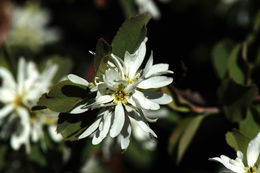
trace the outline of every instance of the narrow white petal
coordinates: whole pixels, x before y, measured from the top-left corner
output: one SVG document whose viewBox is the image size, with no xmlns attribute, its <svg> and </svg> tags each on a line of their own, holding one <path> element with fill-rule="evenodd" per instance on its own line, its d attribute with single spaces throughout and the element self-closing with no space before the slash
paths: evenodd
<svg viewBox="0 0 260 173">
<path fill-rule="evenodd" d="M 248 166 L 254 166 L 254 165 L 256 162 L 258 158 L 260 151 L 260 132 L 259 132 L 256 137 L 249 142 L 247 150 L 247 158 Z"/>
<path fill-rule="evenodd" d="M 20 128 L 18 134 L 15 134 L 11 136 L 11 144 L 12 148 L 16 150 L 19 149 L 22 144 L 23 144 L 27 145 L 25 144 L 29 143 L 30 125 L 29 119 L 29 115 L 27 111 L 23 108 L 18 108 L 17 111 L 18 116 L 20 117 L 20 120 L 22 128 L 21 130 Z"/>
<path fill-rule="evenodd" d="M 14 109 L 13 105 L 8 104 L 10 105 L 5 105 L 4 107 L 0 109 L 0 120 L 5 117 Z"/>
<path fill-rule="evenodd" d="M 129 147 L 131 133 L 132 129 L 131 130 L 131 125 L 129 124 L 128 123 L 127 127 L 123 128 L 122 133 L 119 135 L 121 148 L 123 150 L 127 149 L 128 145 Z"/>
<path fill-rule="evenodd" d="M 161 63 L 162 64 L 156 64 L 150 67 L 149 71 L 145 74 L 145 78 L 147 78 L 153 75 L 155 75 L 161 73 L 167 73 L 169 68 L 169 64 L 165 64 Z"/>
<path fill-rule="evenodd" d="M 132 96 L 136 103 L 139 103 L 139 106 L 143 108 L 143 109 L 152 110 L 156 110 L 160 109 L 159 103 L 158 105 L 157 103 L 150 100 L 146 98 L 142 92 L 136 91 Z"/>
<path fill-rule="evenodd" d="M 145 66 L 144 70 L 144 74 L 147 74 L 150 68 L 152 67 L 153 63 L 153 52 L 151 52 L 151 54 Z"/>
<path fill-rule="evenodd" d="M 217 161 L 221 163 L 227 168 L 236 173 L 244 173 L 244 167 L 237 166 L 232 164 L 231 160 L 229 157 L 222 155 L 220 157 L 210 158 L 210 160 L 212 160 Z"/>
<path fill-rule="evenodd" d="M 136 73 L 141 65 L 145 57 L 146 49 L 146 43 L 147 39 L 145 38 L 143 42 L 142 42 L 137 50 L 132 54 L 126 51 L 124 59 L 124 62 L 126 66 L 127 70 L 126 70 L 128 73 L 128 77 L 131 78 L 135 77 Z"/>
<path fill-rule="evenodd" d="M 155 133 L 144 120 L 142 120 L 140 116 L 136 115 L 134 115 L 136 116 L 132 118 L 131 116 L 130 119 L 131 121 L 135 121 L 135 122 L 139 127 L 140 128 L 145 132 L 148 133 L 152 134 L 154 137 L 158 137 L 157 136 Z"/>
<path fill-rule="evenodd" d="M 148 96 L 148 97 L 151 101 L 159 104 L 162 105 L 168 104 L 173 101 L 172 97 L 170 95 L 163 93 L 155 92 L 151 92 L 153 93 L 149 93 Z"/>
<path fill-rule="evenodd" d="M 72 114 L 80 114 L 85 112 L 89 109 L 84 107 L 86 107 L 85 104 L 80 104 L 82 105 L 79 105 L 74 108 L 69 112 Z"/>
<path fill-rule="evenodd" d="M 70 74 L 67 76 L 70 81 L 76 84 L 85 85 L 83 86 L 88 86 L 89 84 L 90 83 L 86 80 L 78 76 L 73 74 Z"/>
<path fill-rule="evenodd" d="M 161 15 L 159 9 L 158 8 L 153 1 L 149 1 L 146 5 L 147 12 L 148 12 L 156 19 L 160 19 Z"/>
<path fill-rule="evenodd" d="M 34 89 L 34 88 L 38 81 L 36 80 L 39 80 L 39 73 L 36 67 L 35 63 L 31 62 L 29 62 L 27 66 L 26 73 L 29 76 L 25 79 L 25 83 L 26 85 L 24 86 L 26 91 L 30 91 L 30 90 Z M 43 78 L 44 80 L 46 79 L 44 78 Z M 40 88 L 35 88 L 38 89 Z"/>
<path fill-rule="evenodd" d="M 18 91 L 20 94 L 23 90 L 24 85 L 24 81 L 26 77 L 26 63 L 24 59 L 25 58 L 20 58 L 18 64 L 17 80 Z"/>
<path fill-rule="evenodd" d="M 15 99 L 16 95 L 15 91 L 16 92 L 15 88 L 14 90 L 13 90 L 6 87 L 7 88 L 0 88 L 0 101 L 7 104 L 11 102 Z"/>
<path fill-rule="evenodd" d="M 45 80 L 43 80 L 45 84 L 46 82 L 47 84 L 48 85 L 51 83 L 51 82 L 58 69 L 58 67 L 55 63 L 55 65 L 48 64 L 48 65 L 44 70 L 41 75 L 41 78 Z M 46 86 L 48 87 L 50 86 Z"/>
<path fill-rule="evenodd" d="M 99 104 L 103 104 L 108 103 L 112 101 L 113 101 L 113 97 L 110 95 L 103 95 L 105 96 L 101 96 L 96 99 L 96 102 Z"/>
<path fill-rule="evenodd" d="M 118 136 L 118 135 L 121 131 L 123 127 L 125 120 L 125 114 L 124 109 L 121 103 L 120 102 L 117 106 L 116 104 L 114 115 L 114 119 L 112 125 L 111 124 L 110 135 L 111 137 L 115 137 Z"/>
<path fill-rule="evenodd" d="M 101 120 L 101 118 L 98 119 L 84 131 L 79 137 L 79 139 L 81 139 L 87 137 L 92 134 L 96 129 L 97 131 L 97 129 L 99 126 L 99 124 Z"/>
<path fill-rule="evenodd" d="M 102 140 L 101 138 L 103 137 L 100 135 L 100 131 L 97 130 L 94 134 L 92 140 L 92 144 L 95 145 L 99 144 Z"/>
<path fill-rule="evenodd" d="M 104 119 L 102 127 L 102 129 L 99 129 L 99 131 L 95 133 L 94 138 L 93 136 L 92 144 L 96 145 L 97 144 L 98 144 L 103 141 L 103 140 L 107 135 L 109 131 L 111 123 L 111 117 L 112 115 L 110 111 L 106 111 L 104 115 Z"/>
<path fill-rule="evenodd" d="M 2 85 L 9 88 L 10 89 L 15 89 L 16 85 L 16 83 L 12 75 L 7 69 L 3 68 L 0 67 L 0 78 L 2 78 Z"/>
<path fill-rule="evenodd" d="M 58 142 L 62 140 L 63 138 L 61 134 L 57 133 L 56 127 L 57 129 L 56 125 L 51 125 L 48 127 L 48 131 L 50 135 L 50 137 L 51 137 L 53 141 Z"/>
<path fill-rule="evenodd" d="M 164 76 L 155 76 L 150 78 L 149 78 L 140 82 L 138 86 L 136 87 L 143 89 L 158 88 L 169 85 L 171 82 L 172 84 L 173 78 Z"/>
</svg>

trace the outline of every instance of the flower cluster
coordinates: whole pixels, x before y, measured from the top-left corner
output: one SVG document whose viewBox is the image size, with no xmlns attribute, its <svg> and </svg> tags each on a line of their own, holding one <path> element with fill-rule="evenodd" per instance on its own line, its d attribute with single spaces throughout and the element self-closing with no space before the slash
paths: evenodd
<svg viewBox="0 0 260 173">
<path fill-rule="evenodd" d="M 1 137 L 6 138 L 10 138 L 12 148 L 16 150 L 20 148 L 23 145 L 25 145 L 27 151 L 30 151 L 30 141 L 35 142 L 39 141 L 43 136 L 43 128 L 46 123 L 49 129 L 50 136 L 56 141 L 61 140 L 61 136 L 54 131 L 56 130 L 55 126 L 57 119 L 56 117 L 57 113 L 46 110 L 36 111 L 31 111 L 31 108 L 35 105 L 42 93 L 46 92 L 49 88 L 52 80 L 57 70 L 57 65 L 48 65 L 41 74 L 37 69 L 36 66 L 33 62 L 27 62 L 21 57 L 18 63 L 17 80 L 14 79 L 11 72 L 6 69 L 7 68 L 0 67 L 0 79 L 2 80 L 2 84 L 0 88 L 0 101 L 3 106 L 0 110 L 0 123 L 1 129 L 0 133 Z"/>
<path fill-rule="evenodd" d="M 38 51 L 37 50 L 44 45 L 55 42 L 59 39 L 60 34 L 58 30 L 55 28 L 47 28 L 47 26 L 50 20 L 50 15 L 48 10 L 41 8 L 40 9 L 40 5 L 36 3 L 29 2 L 24 6 L 13 5 L 12 12 L 12 14 L 10 22 L 10 29 L 7 43 L 10 45 L 20 45 L 25 46 L 29 48 L 34 51 Z"/>
<path fill-rule="evenodd" d="M 173 72 L 169 70 L 169 64 L 153 64 L 153 55 L 152 53 L 143 70 L 141 66 L 144 60 L 146 52 L 146 44 L 147 38 L 145 38 L 136 51 L 132 54 L 126 51 L 123 59 L 113 54 L 110 55 L 110 58 L 107 64 L 107 68 L 103 75 L 95 79 L 93 84 L 90 84 L 89 82 L 82 78 L 72 74 L 68 75 L 68 78 L 71 82 L 82 85 L 91 86 L 92 92 L 96 92 L 95 102 L 89 103 L 84 103 L 74 108 L 70 113 L 75 114 L 82 113 L 91 109 L 100 109 L 96 119 L 93 124 L 88 127 L 79 137 L 80 139 L 93 135 L 92 144 L 98 144 L 105 139 L 111 137 L 116 138 L 122 149 L 126 149 L 130 142 L 130 138 L 132 130 L 136 126 L 150 136 L 156 137 L 155 132 L 149 127 L 148 122 L 153 122 L 157 120 L 149 116 L 148 111 L 160 110 L 160 105 L 166 105 L 172 101 L 172 97 L 164 93 L 155 90 L 155 89 L 169 85 L 174 80 L 170 77 L 165 76 L 165 74 L 172 74 Z"/>
</svg>

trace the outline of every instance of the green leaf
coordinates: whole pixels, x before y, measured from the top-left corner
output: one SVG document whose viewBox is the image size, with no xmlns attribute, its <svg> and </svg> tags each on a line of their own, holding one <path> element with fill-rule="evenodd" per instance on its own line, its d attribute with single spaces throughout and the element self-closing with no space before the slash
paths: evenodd
<svg viewBox="0 0 260 173">
<path fill-rule="evenodd" d="M 30 160 L 34 161 L 35 162 L 41 166 L 44 167 L 47 165 L 47 161 L 45 155 L 44 157 L 44 153 L 41 150 L 39 146 L 40 145 L 32 145 L 30 154 L 29 156 Z"/>
<path fill-rule="evenodd" d="M 238 130 L 237 129 L 233 129 L 232 132 L 227 132 L 226 135 L 226 141 L 230 147 L 232 147 L 235 151 L 239 151 L 238 150 L 244 153 L 246 153 L 248 144 L 250 140 L 250 138 L 249 138 L 242 133 Z"/>
<path fill-rule="evenodd" d="M 224 107 L 224 111 L 226 116 L 230 121 L 237 122 L 243 120 L 253 99 L 258 93 L 258 89 L 255 85 L 245 86 L 238 84 L 231 79 L 226 79 L 224 80 L 223 80 L 221 85 L 218 90 L 218 95 L 219 101 Z"/>
<path fill-rule="evenodd" d="M 179 122 L 179 123 L 175 129 L 173 131 L 169 139 L 168 150 L 168 151 L 171 155 L 176 149 L 178 145 L 178 142 L 182 135 L 185 129 L 191 121 L 191 118 L 187 118 L 183 120 Z"/>
<path fill-rule="evenodd" d="M 255 33 L 259 32 L 260 30 L 260 13 L 259 10 L 255 18 L 254 23 L 253 29 Z"/>
<path fill-rule="evenodd" d="M 199 128 L 202 121 L 205 116 L 201 115 L 199 116 L 193 117 L 190 121 L 190 122 L 185 129 L 183 133 L 179 142 L 177 156 L 177 163 L 180 163 L 187 149 L 196 133 L 198 129 Z"/>
<path fill-rule="evenodd" d="M 78 140 L 78 136 L 93 122 L 97 114 L 97 112 L 95 111 L 88 111 L 87 113 L 83 114 L 77 114 L 77 115 L 65 113 L 61 113 L 59 116 L 57 128 L 57 132 L 61 134 L 64 138 L 66 140 L 75 141 L 73 140 Z M 88 114 L 87 116 L 85 115 Z"/>
<path fill-rule="evenodd" d="M 144 39 L 146 35 L 146 25 L 152 17 L 150 15 L 142 14 L 143 15 L 138 15 L 134 17 L 127 19 L 122 25 L 113 39 L 112 44 L 112 50 L 113 54 L 117 55 L 118 57 L 123 58 L 126 51 L 130 53 L 134 53 Z"/>
<path fill-rule="evenodd" d="M 246 119 L 240 122 L 239 124 L 239 128 L 241 132 L 251 139 L 255 137 L 260 130 L 260 126 L 259 125 L 254 118 L 253 113 L 250 109 L 247 113 Z M 259 116 L 259 115 L 260 114 L 256 115 Z"/>
<path fill-rule="evenodd" d="M 92 101 L 91 98 L 89 88 L 86 86 L 75 84 L 69 81 L 70 80 L 66 80 L 60 82 L 52 87 L 48 94 L 44 94 L 42 95 L 38 102 L 36 107 L 33 108 L 33 110 L 44 108 L 48 108 L 54 111 L 59 112 L 68 112 L 78 104 L 83 101 L 88 102 Z"/>
<path fill-rule="evenodd" d="M 103 39 L 101 39 L 103 38 L 99 39 L 96 45 L 96 49 L 95 52 L 96 52 L 94 61 L 94 65 L 96 72 L 96 77 L 98 77 L 106 71 L 107 67 L 107 63 L 109 56 L 110 55 L 112 51 L 112 47 Z"/>
<path fill-rule="evenodd" d="M 228 60 L 228 71 L 229 77 L 233 79 L 233 80 L 239 84 L 245 84 L 247 79 L 246 70 L 248 70 L 246 66 L 247 66 L 247 64 L 243 58 L 241 56 L 241 49 L 242 45 L 240 44 L 239 44 L 235 46 L 231 52 L 229 57 Z"/>
<path fill-rule="evenodd" d="M 232 42 L 228 40 L 224 40 L 216 44 L 214 48 L 213 47 L 212 56 L 213 65 L 217 74 L 220 79 L 222 79 L 226 76 L 227 70 L 228 59 L 230 52 L 231 51 L 233 46 Z"/>
<path fill-rule="evenodd" d="M 126 0 L 128 1 L 124 0 L 119 0 L 119 2 L 123 10 L 124 14 L 126 17 L 127 18 L 134 16 L 138 14 L 138 10 L 137 8 L 134 0 Z"/>
<path fill-rule="evenodd" d="M 176 153 L 177 157 L 177 163 L 180 163 L 186 151 L 192 140 L 200 125 L 202 121 L 206 116 L 204 115 L 197 115 L 199 116 L 191 117 L 187 118 L 181 121 L 179 124 L 174 130 L 169 140 L 168 151 L 170 153 Z"/>
<path fill-rule="evenodd" d="M 3 48 L 4 50 L 3 46 L 1 49 L 0 47 L 0 66 L 5 68 L 9 69 L 9 64 L 8 66 L 7 58 L 4 53 L 4 52 Z"/>
<path fill-rule="evenodd" d="M 0 171 L 2 167 L 5 166 L 5 159 L 7 152 L 7 146 L 5 142 L 3 145 L 1 141 L 0 146 Z"/>
</svg>

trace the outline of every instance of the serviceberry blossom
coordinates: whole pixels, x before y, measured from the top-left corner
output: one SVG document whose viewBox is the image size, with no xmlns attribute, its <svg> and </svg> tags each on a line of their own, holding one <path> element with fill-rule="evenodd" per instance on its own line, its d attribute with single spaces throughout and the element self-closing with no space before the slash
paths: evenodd
<svg viewBox="0 0 260 173">
<path fill-rule="evenodd" d="M 49 89 L 52 80 L 57 70 L 57 66 L 49 64 L 41 73 L 37 70 L 36 65 L 32 62 L 26 62 L 24 58 L 20 58 L 18 64 L 17 78 L 15 79 L 10 71 L 4 67 L 0 67 L 0 78 L 2 82 L 0 89 L 0 102 L 2 106 L 0 109 L 0 125 L 1 127 L 0 136 L 4 138 L 10 138 L 11 146 L 14 150 L 18 150 L 24 144 L 28 153 L 30 150 L 30 142 L 36 142 L 40 140 L 43 136 L 43 129 L 44 125 L 48 125 L 50 135 L 55 141 L 62 140 L 61 135 L 57 134 L 55 130 L 56 123 L 57 119 L 57 113 L 46 110 L 38 111 L 31 111 L 31 109 L 37 102 L 40 96 Z"/>
<path fill-rule="evenodd" d="M 258 159 L 260 151 L 260 133 L 258 133 L 256 137 L 249 142 L 247 150 L 247 156 L 246 161 L 247 161 L 246 163 L 244 157 L 243 159 L 243 154 L 241 151 L 237 151 L 237 157 L 235 160 L 228 157 L 224 155 L 222 155 L 219 157 L 210 158 L 210 160 L 212 160 L 217 161 L 221 163 L 228 169 L 234 172 L 235 173 L 260 173 L 260 169 L 259 165 L 256 165 L 256 163 Z"/>
<path fill-rule="evenodd" d="M 18 45 L 25 46 L 29 48 L 34 51 L 38 50 L 43 46 L 47 44 L 53 43 L 59 40 L 60 36 L 60 31 L 56 28 L 52 27 L 48 27 L 51 18 L 50 13 L 48 10 L 40 7 L 40 4 L 33 2 L 29 2 L 22 6 L 13 5 L 11 18 L 10 19 L 10 29 L 8 33 L 8 37 L 7 44 L 10 45 Z"/>
<path fill-rule="evenodd" d="M 156 137 L 155 132 L 149 127 L 148 122 L 153 122 L 157 119 L 151 119 L 146 113 L 146 111 L 153 110 L 159 110 L 161 105 L 166 105 L 172 101 L 172 97 L 155 89 L 157 89 L 169 85 L 174 80 L 170 77 L 165 76 L 165 74 L 172 74 L 173 72 L 169 70 L 169 64 L 153 64 L 153 53 L 151 55 L 144 68 L 145 69 L 141 69 L 146 53 L 146 43 L 147 39 L 145 39 L 137 50 L 132 54 L 126 51 L 123 60 L 112 53 L 109 63 L 108 61 L 108 68 L 102 76 L 96 80 L 94 89 L 97 92 L 95 102 L 82 104 L 74 108 L 70 113 L 82 113 L 90 109 L 101 109 L 94 123 L 85 130 L 79 137 L 80 139 L 93 135 L 92 144 L 98 144 L 105 138 L 109 136 L 117 139 L 122 149 L 126 149 L 128 147 L 132 130 L 136 125 L 146 133 L 151 136 Z M 69 80 L 75 83 L 85 85 L 90 85 L 87 81 L 75 75 L 68 75 Z"/>
</svg>

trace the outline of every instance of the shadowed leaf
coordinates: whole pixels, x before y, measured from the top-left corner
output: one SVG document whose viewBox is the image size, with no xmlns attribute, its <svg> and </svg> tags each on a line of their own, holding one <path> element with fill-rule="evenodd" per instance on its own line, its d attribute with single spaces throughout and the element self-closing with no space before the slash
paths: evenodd
<svg viewBox="0 0 260 173">
<path fill-rule="evenodd" d="M 113 54 L 117 55 L 118 57 L 123 58 L 126 51 L 130 53 L 134 53 L 134 52 L 139 46 L 144 39 L 146 35 L 146 25 L 152 17 L 150 15 L 142 14 L 143 15 L 138 15 L 134 17 L 127 19 L 122 25 L 113 39 L 112 44 L 112 50 Z"/>
<path fill-rule="evenodd" d="M 218 90 L 218 96 L 220 104 L 223 104 L 224 108 L 224 111 L 227 118 L 232 121 L 237 122 L 244 119 L 244 117 L 245 117 L 250 104 L 255 96 L 258 94 L 258 88 L 254 85 L 249 86 L 245 86 L 238 84 L 231 79 L 225 79 L 227 80 L 223 80 L 221 85 L 219 89 Z"/>
<path fill-rule="evenodd" d="M 84 100 L 89 100 L 90 102 L 90 99 L 88 99 L 90 92 L 89 94 L 89 90 L 86 86 L 78 85 L 73 83 L 68 80 L 66 80 L 60 82 L 54 86 L 53 86 L 49 92 L 42 95 L 38 102 L 36 106 L 36 108 L 42 108 L 46 107 L 54 111 L 59 112 L 67 112 L 71 110 L 73 108 L 79 103 Z"/>
</svg>

